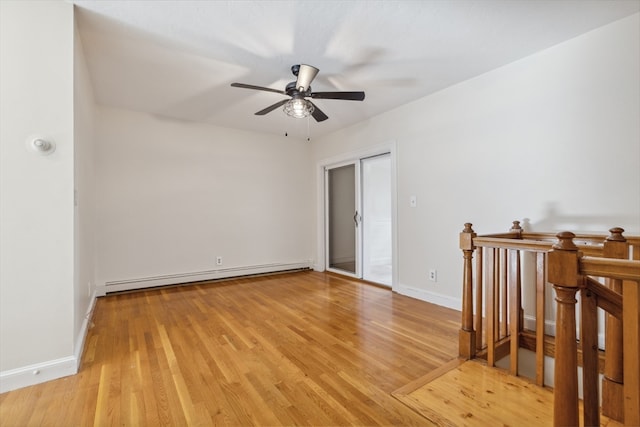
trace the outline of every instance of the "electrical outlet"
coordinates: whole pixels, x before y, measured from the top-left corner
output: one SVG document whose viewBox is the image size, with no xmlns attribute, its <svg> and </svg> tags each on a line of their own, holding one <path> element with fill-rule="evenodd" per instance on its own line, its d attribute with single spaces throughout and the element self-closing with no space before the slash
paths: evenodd
<svg viewBox="0 0 640 427">
<path fill-rule="evenodd" d="M 216 259 L 216 265 L 221 266 L 222 264 L 222 258 L 221 256 L 217 256 Z"/>
<path fill-rule="evenodd" d="M 437 282 L 437 272 L 435 269 L 431 269 L 430 271 L 429 269 L 429 280 L 435 282 Z"/>
</svg>

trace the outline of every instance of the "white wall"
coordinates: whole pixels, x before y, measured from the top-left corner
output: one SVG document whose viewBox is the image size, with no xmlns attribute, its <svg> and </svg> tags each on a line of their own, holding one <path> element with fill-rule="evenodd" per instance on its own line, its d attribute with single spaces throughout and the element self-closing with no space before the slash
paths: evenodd
<svg viewBox="0 0 640 427">
<path fill-rule="evenodd" d="M 205 279 L 309 265 L 313 257 L 313 213 L 312 172 L 309 143 L 281 136 L 270 136 L 222 128 L 206 124 L 171 121 L 135 112 L 99 107 L 96 118 L 97 226 L 96 269 L 98 286 L 107 291 Z M 223 256 L 223 266 L 215 265 L 216 256 Z"/>
<path fill-rule="evenodd" d="M 95 246 L 95 234 L 94 211 L 95 199 L 93 118 L 95 114 L 94 109 L 95 105 L 91 83 L 83 51 L 82 44 L 77 28 L 75 28 L 74 35 L 74 182 L 75 189 L 74 232 L 74 332 L 75 341 L 74 346 L 74 353 L 78 361 L 81 357 L 91 311 L 95 298 L 95 262 L 94 258 Z"/>
<path fill-rule="evenodd" d="M 631 234 L 640 232 L 640 15 L 636 14 L 546 50 L 313 142 L 313 156 L 315 162 L 393 140 L 397 142 L 398 243 L 398 283 L 394 290 L 444 305 L 460 308 L 462 272 L 462 258 L 458 246 L 458 235 L 465 222 L 472 222 L 478 233 L 508 231 L 512 220 L 525 221 L 529 230 L 548 231 L 564 229 L 605 231 L 611 226 L 622 226 Z M 428 269 L 438 269 L 438 283 L 428 282 Z M 417 208 L 409 208 L 410 195 L 417 195 Z"/>
<path fill-rule="evenodd" d="M 31 376 L 26 381 L 35 383 L 54 377 L 75 372 L 74 347 L 74 241 L 73 168 L 74 156 L 73 75 L 74 35 L 73 6 L 65 2 L 26 2 L 0 1 L 0 146 L 0 323 L 0 391 L 14 387 L 13 379 L 26 375 Z M 25 145 L 28 135 L 39 134 L 55 141 L 57 148 L 53 154 L 44 156 L 28 151 Z M 41 373 L 32 376 L 32 366 L 37 366 Z"/>
</svg>

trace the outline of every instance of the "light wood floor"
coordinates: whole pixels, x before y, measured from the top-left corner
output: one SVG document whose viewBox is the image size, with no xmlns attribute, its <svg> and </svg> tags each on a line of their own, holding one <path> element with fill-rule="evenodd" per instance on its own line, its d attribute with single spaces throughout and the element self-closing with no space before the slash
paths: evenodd
<svg viewBox="0 0 640 427">
<path fill-rule="evenodd" d="M 79 374 L 0 395 L 0 425 L 7 426 L 173 425 L 430 425 L 429 421 L 394 398 L 392 392 L 421 377 L 457 356 L 458 312 L 395 294 L 389 290 L 333 275 L 313 272 L 302 272 L 129 293 L 100 298 L 97 302 Z"/>
<path fill-rule="evenodd" d="M 523 377 L 512 376 L 505 370 L 487 367 L 485 362 L 478 359 L 469 361 L 454 359 L 441 367 L 393 392 L 394 396 L 436 425 L 445 427 L 506 426 L 529 427 L 553 426 L 553 390 L 547 387 L 540 387 L 530 380 Z M 621 423 L 600 415 L 600 427 L 622 427 Z M 580 425 L 584 425 L 582 405 L 580 405 L 579 415 Z"/>
<path fill-rule="evenodd" d="M 548 388 L 539 387 L 527 379 L 510 375 L 506 371 L 487 367 L 477 361 L 461 361 L 455 360 L 442 370 L 442 375 L 435 378 L 429 378 L 438 374 L 437 370 L 427 377 L 428 381 L 423 385 L 407 392 L 400 390 L 393 392 L 396 397 L 439 426 L 502 426 L 511 425 L 521 427 L 553 426 L 553 392 Z"/>
</svg>

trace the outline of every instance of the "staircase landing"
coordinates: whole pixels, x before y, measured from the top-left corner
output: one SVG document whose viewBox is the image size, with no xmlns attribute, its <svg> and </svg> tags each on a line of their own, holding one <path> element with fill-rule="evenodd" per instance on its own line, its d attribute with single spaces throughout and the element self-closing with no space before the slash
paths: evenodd
<svg viewBox="0 0 640 427">
<path fill-rule="evenodd" d="M 465 361 L 457 359 L 393 392 L 394 397 L 438 426 L 553 426 L 553 391 L 548 388 L 542 388 L 525 378 L 513 376 L 499 369 L 488 367 L 477 361 Z M 601 425 L 609 427 L 622 425 L 601 416 Z"/>
</svg>

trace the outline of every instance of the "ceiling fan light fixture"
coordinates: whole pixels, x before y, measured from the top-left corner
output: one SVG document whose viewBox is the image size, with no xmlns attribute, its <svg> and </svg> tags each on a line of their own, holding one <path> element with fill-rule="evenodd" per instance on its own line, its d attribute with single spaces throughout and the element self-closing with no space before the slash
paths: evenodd
<svg viewBox="0 0 640 427">
<path fill-rule="evenodd" d="M 304 99 L 300 98 L 293 98 L 284 104 L 283 111 L 289 116 L 296 118 L 303 118 L 307 117 L 313 113 L 314 107 L 312 103 Z"/>
<path fill-rule="evenodd" d="M 299 118 L 307 118 L 311 115 L 316 122 L 323 122 L 329 118 L 323 111 L 305 98 L 329 99 L 338 100 L 363 101 L 365 97 L 365 93 L 361 91 L 313 92 L 310 85 L 313 80 L 319 71 L 317 68 L 304 64 L 291 66 L 291 71 L 297 78 L 297 80 L 286 85 L 285 90 L 279 90 L 271 88 L 241 83 L 231 83 L 231 87 L 236 87 L 276 93 L 289 96 L 291 99 L 284 99 L 273 104 L 255 113 L 255 115 L 262 116 L 282 107 L 284 112 L 290 117 Z"/>
</svg>

